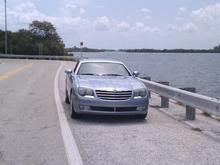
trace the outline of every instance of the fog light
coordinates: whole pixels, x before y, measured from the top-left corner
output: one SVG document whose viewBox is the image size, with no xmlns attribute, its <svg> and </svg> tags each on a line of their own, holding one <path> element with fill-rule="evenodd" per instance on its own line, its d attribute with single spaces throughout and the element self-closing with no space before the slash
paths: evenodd
<svg viewBox="0 0 220 165">
<path fill-rule="evenodd" d="M 138 106 L 136 110 L 139 111 L 144 111 L 145 110 L 145 106 L 140 106 L 139 108 Z"/>
<path fill-rule="evenodd" d="M 81 105 L 79 105 L 79 109 L 82 110 L 89 110 L 91 108 L 89 106 Z"/>
<path fill-rule="evenodd" d="M 79 105 L 79 108 L 82 110 L 86 108 L 82 105 Z"/>
</svg>

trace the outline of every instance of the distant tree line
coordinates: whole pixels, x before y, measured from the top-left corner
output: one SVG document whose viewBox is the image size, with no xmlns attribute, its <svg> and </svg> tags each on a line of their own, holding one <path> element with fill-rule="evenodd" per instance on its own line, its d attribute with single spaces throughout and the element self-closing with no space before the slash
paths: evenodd
<svg viewBox="0 0 220 165">
<path fill-rule="evenodd" d="M 144 49 L 146 48 L 140 49 L 121 49 L 118 51 L 127 52 L 131 52 L 136 53 L 134 52 L 141 53 L 220 53 L 220 45 L 218 46 L 217 46 L 212 49 L 161 49 L 163 50 L 159 49 Z"/>
<path fill-rule="evenodd" d="M 145 49 L 147 48 L 139 49 L 119 49 L 118 51 L 124 52 L 139 53 L 220 53 L 220 45 L 218 46 L 216 46 L 212 49 Z M 115 51 L 117 50 L 109 49 L 98 49 L 83 47 L 82 49 L 78 47 L 74 46 L 75 47 L 69 48 L 64 49 L 68 52 L 81 52 L 79 51 L 88 52 L 100 52 L 111 51 Z"/>
<path fill-rule="evenodd" d="M 8 39 L 8 48 L 7 50 L 9 54 L 15 54 L 34 55 L 66 55 L 65 46 L 62 40 L 56 31 L 56 29 L 52 23 L 44 21 L 43 22 L 39 21 L 34 21 L 29 25 L 29 29 L 21 29 L 15 32 L 7 31 Z M 0 31 L 0 53 L 5 53 L 5 32 L 1 30 Z"/>
<path fill-rule="evenodd" d="M 220 44 L 219 46 L 215 46 L 213 49 L 214 52 L 220 53 Z"/>
<path fill-rule="evenodd" d="M 88 52 L 102 52 L 109 51 L 113 51 L 115 50 L 107 49 L 99 49 L 91 48 L 83 47 L 82 49 L 78 47 L 74 46 L 75 47 L 69 48 L 64 49 L 68 52 L 81 52 L 79 51 Z"/>
</svg>

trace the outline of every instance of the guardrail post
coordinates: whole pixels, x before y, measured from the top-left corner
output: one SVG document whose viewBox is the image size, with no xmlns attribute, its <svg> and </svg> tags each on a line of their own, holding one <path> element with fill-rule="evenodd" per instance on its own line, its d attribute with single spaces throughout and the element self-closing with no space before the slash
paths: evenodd
<svg viewBox="0 0 220 165">
<path fill-rule="evenodd" d="M 140 77 L 143 79 L 151 81 L 151 77 Z M 151 93 L 149 89 L 149 98 L 151 98 Z"/>
<path fill-rule="evenodd" d="M 161 97 L 161 108 L 169 108 L 169 98 L 162 96 Z M 169 82 L 158 82 L 158 83 L 169 86 Z"/>
<path fill-rule="evenodd" d="M 195 120 L 196 116 L 196 109 L 193 107 L 186 105 L 186 120 Z M 196 89 L 191 87 L 187 88 L 180 88 L 180 89 L 195 93 L 196 91 Z"/>
</svg>

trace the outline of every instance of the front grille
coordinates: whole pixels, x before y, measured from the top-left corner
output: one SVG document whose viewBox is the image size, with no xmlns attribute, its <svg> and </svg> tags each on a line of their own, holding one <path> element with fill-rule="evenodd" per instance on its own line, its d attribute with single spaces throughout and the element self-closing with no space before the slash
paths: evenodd
<svg viewBox="0 0 220 165">
<path fill-rule="evenodd" d="M 132 91 L 107 91 L 101 90 L 97 90 L 95 91 L 98 98 L 105 100 L 128 100 L 131 96 L 132 95 Z"/>
<path fill-rule="evenodd" d="M 117 112 L 121 112 L 132 111 L 136 111 L 137 107 L 117 107 L 116 110 Z"/>
<path fill-rule="evenodd" d="M 103 111 L 114 112 L 114 108 L 112 107 L 102 107 L 94 106 L 89 107 L 91 108 L 91 110 L 99 111 Z"/>
</svg>

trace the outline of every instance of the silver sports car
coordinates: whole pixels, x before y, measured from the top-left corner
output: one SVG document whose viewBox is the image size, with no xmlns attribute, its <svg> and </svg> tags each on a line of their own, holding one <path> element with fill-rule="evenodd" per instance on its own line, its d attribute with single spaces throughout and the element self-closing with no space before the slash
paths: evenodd
<svg viewBox="0 0 220 165">
<path fill-rule="evenodd" d="M 122 62 L 109 60 L 86 59 L 78 61 L 74 69 L 74 70 L 69 69 L 65 70 L 66 76 L 66 81 L 65 85 L 66 93 L 65 99 L 66 103 L 70 103 L 71 107 L 71 117 L 74 118 L 79 117 L 80 114 L 92 114 L 115 115 L 131 115 L 136 116 L 140 118 L 146 118 L 148 111 L 149 97 L 149 93 L 145 86 L 141 81 L 136 78 L 139 74 L 136 70 L 132 75 L 128 69 Z"/>
</svg>

